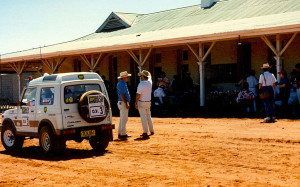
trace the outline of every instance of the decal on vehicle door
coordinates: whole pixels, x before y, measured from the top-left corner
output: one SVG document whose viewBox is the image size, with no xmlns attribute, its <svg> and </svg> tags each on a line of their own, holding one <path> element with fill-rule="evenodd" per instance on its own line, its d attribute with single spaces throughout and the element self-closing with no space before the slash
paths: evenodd
<svg viewBox="0 0 300 187">
<path fill-rule="evenodd" d="M 29 126 L 29 107 L 27 106 L 23 106 L 22 109 L 22 116 L 21 114 L 22 120 L 22 126 Z"/>
<path fill-rule="evenodd" d="M 106 115 L 104 101 L 104 97 L 101 95 L 90 95 L 88 96 L 88 100 L 89 114 L 90 118 L 94 118 L 103 117 Z"/>
</svg>

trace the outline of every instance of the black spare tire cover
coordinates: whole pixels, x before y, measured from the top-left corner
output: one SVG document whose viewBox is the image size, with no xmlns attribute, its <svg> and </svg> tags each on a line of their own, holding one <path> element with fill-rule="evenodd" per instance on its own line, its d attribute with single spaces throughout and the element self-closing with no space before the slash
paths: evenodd
<svg viewBox="0 0 300 187">
<path fill-rule="evenodd" d="M 102 92 L 94 90 L 95 91 L 89 91 L 83 94 L 80 98 L 78 104 L 78 110 L 80 115 L 86 122 L 91 123 L 98 123 L 104 120 L 107 116 L 109 112 L 109 103 L 107 98 Z"/>
</svg>

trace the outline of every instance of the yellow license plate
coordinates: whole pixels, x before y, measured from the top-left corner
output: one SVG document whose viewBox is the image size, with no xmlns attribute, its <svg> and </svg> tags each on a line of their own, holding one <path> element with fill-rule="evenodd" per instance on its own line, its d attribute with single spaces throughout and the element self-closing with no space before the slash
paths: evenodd
<svg viewBox="0 0 300 187">
<path fill-rule="evenodd" d="M 91 136 L 95 136 L 96 134 L 95 130 L 90 130 L 86 131 L 81 131 L 81 137 L 83 138 Z"/>
</svg>

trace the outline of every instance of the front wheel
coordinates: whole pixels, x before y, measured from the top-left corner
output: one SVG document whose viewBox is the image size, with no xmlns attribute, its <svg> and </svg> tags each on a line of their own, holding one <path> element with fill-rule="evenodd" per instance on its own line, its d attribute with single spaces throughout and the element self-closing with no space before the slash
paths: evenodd
<svg viewBox="0 0 300 187">
<path fill-rule="evenodd" d="M 3 145 L 7 151 L 16 151 L 22 148 L 24 142 L 24 138 L 16 135 L 15 130 L 10 126 L 12 125 L 4 125 L 1 132 L 1 140 Z"/>
</svg>

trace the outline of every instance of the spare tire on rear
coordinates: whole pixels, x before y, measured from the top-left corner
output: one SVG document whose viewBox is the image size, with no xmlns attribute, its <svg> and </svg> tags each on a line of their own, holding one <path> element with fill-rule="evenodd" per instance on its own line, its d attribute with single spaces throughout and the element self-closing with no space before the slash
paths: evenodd
<svg viewBox="0 0 300 187">
<path fill-rule="evenodd" d="M 78 103 L 78 110 L 80 115 L 86 122 L 91 123 L 98 123 L 102 121 L 107 117 L 109 110 L 109 103 L 107 98 L 102 92 L 98 91 L 88 91 L 81 96 Z"/>
</svg>

